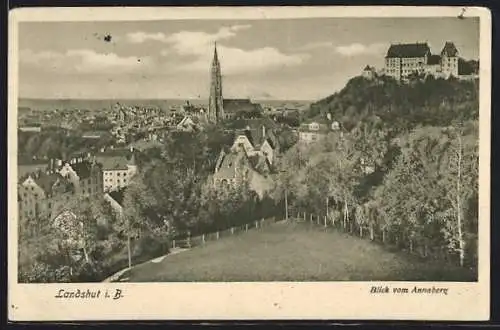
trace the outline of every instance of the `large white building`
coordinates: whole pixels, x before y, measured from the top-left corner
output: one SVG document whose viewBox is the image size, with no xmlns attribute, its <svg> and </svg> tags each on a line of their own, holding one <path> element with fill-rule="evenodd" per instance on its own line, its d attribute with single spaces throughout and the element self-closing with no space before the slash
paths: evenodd
<svg viewBox="0 0 500 330">
<path fill-rule="evenodd" d="M 447 41 L 439 55 L 433 55 L 427 43 L 399 44 L 392 44 L 389 48 L 385 60 L 385 74 L 393 77 L 398 80 L 404 79 L 413 74 L 430 74 L 446 78 L 450 76 L 458 77 L 459 73 L 459 60 L 458 51 L 453 42 Z"/>
</svg>

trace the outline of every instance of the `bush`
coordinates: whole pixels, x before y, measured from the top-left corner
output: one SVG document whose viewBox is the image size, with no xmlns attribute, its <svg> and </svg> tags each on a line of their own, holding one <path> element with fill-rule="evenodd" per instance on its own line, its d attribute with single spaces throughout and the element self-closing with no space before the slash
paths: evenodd
<svg viewBox="0 0 500 330">
<path fill-rule="evenodd" d="M 145 260 L 167 254 L 169 251 L 169 240 L 163 237 L 152 235 L 148 235 L 139 238 L 135 243 L 133 248 L 132 255 L 134 260 L 139 259 L 145 259 Z"/>
</svg>

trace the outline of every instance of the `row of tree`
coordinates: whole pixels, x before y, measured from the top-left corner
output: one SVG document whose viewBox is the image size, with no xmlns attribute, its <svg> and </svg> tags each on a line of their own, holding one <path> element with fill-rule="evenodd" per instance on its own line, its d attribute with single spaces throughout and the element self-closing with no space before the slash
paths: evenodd
<svg viewBox="0 0 500 330">
<path fill-rule="evenodd" d="M 276 182 L 275 198 L 282 201 L 286 192 L 288 201 L 294 208 L 327 215 L 332 219 L 340 220 L 348 227 L 369 230 L 372 237 L 379 234 L 384 241 L 390 237 L 397 246 L 411 249 L 422 248 L 425 256 L 432 250 L 446 250 L 452 255 L 456 255 L 459 264 L 475 264 L 477 256 L 478 180 L 478 129 L 477 120 L 445 127 L 425 126 L 397 134 L 376 117 L 371 117 L 359 122 L 349 134 L 331 134 L 323 142 L 305 150 L 298 146 L 294 147 L 281 162 L 282 173 Z"/>
</svg>

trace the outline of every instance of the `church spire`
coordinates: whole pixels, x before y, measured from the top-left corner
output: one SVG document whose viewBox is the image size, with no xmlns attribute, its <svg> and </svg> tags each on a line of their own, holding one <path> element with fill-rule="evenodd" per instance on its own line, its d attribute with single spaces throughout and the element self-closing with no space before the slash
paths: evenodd
<svg viewBox="0 0 500 330">
<path fill-rule="evenodd" d="M 223 108 L 222 85 L 222 80 L 220 64 L 218 59 L 217 46 L 215 41 L 214 48 L 214 55 L 211 68 L 211 76 L 210 93 L 209 100 L 208 119 L 213 122 L 217 122 L 223 118 Z"/>
</svg>

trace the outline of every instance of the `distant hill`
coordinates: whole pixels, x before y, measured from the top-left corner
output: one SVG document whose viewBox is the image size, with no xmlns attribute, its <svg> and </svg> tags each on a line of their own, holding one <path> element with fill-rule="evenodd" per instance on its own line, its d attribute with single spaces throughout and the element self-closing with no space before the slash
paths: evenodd
<svg viewBox="0 0 500 330">
<path fill-rule="evenodd" d="M 466 120 L 477 119 L 479 114 L 479 81 L 462 81 L 452 78 L 447 80 L 430 77 L 423 80 L 416 79 L 406 84 L 401 84 L 389 77 L 383 76 L 371 80 L 360 77 L 352 78 L 342 90 L 312 104 L 305 115 L 306 120 L 331 113 L 333 118 L 343 124 L 345 128 L 349 129 L 355 126 L 357 122 L 376 115 L 385 123 L 391 126 L 403 129 L 411 128 L 420 125 L 430 125 L 443 126 L 451 124 L 455 120 Z"/>
</svg>

